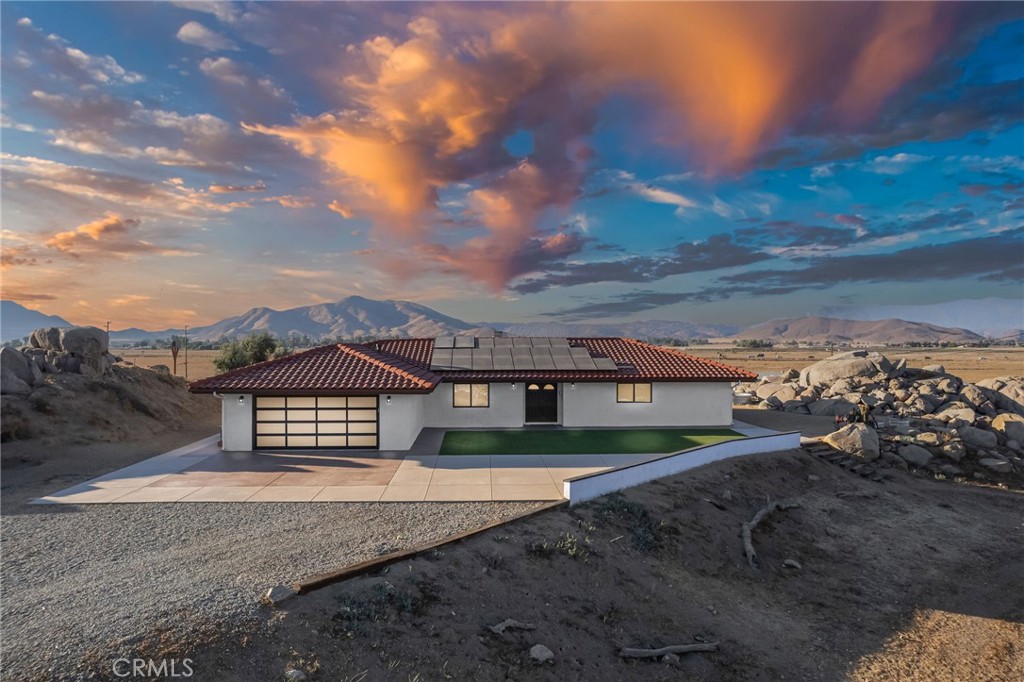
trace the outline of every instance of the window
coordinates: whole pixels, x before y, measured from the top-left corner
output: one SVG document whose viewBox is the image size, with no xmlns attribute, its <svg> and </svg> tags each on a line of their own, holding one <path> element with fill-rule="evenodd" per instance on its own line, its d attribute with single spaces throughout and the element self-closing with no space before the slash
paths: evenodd
<svg viewBox="0 0 1024 682">
<path fill-rule="evenodd" d="M 475 407 L 484 408 L 489 407 L 489 384 L 465 384 L 457 383 L 453 385 L 453 407 Z"/>
<path fill-rule="evenodd" d="M 621 403 L 648 403 L 652 402 L 652 385 L 649 383 L 621 383 L 617 385 L 617 401 Z"/>
</svg>

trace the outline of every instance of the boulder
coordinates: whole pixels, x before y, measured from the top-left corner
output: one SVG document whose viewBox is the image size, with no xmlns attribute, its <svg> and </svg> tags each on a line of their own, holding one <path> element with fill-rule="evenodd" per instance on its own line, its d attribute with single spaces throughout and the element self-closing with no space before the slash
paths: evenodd
<svg viewBox="0 0 1024 682">
<path fill-rule="evenodd" d="M 970 426 L 967 426 L 957 429 L 957 434 L 966 444 L 978 449 L 989 449 L 997 447 L 998 443 L 997 437 L 995 433 Z"/>
<path fill-rule="evenodd" d="M 900 447 L 896 453 L 909 464 L 918 467 L 926 466 L 932 460 L 932 454 L 924 448 L 913 444 L 909 444 Z"/>
<path fill-rule="evenodd" d="M 56 327 L 35 329 L 29 339 L 30 345 L 42 349 L 56 351 L 61 351 L 61 329 Z"/>
<path fill-rule="evenodd" d="M 1007 440 L 1013 440 L 1019 442 L 1024 442 L 1024 417 L 1011 413 L 1006 413 L 996 416 L 992 421 L 992 429 L 1003 434 Z"/>
<path fill-rule="evenodd" d="M 108 336 L 106 332 L 96 327 L 75 327 L 60 329 L 60 346 L 66 352 L 81 356 L 92 356 L 99 357 L 108 352 Z"/>
<path fill-rule="evenodd" d="M 810 414 L 818 416 L 833 416 L 840 415 L 844 416 L 855 410 L 856 406 L 852 403 L 844 400 L 826 399 L 822 399 L 813 402 L 807 405 Z"/>
<path fill-rule="evenodd" d="M 846 379 L 854 377 L 872 377 L 881 373 L 888 377 L 893 367 L 887 358 L 878 352 L 859 350 L 835 355 L 803 369 L 800 375 L 800 382 L 801 386 L 824 385 L 830 385 L 841 379 Z"/>
<path fill-rule="evenodd" d="M 946 372 L 944 366 L 937 364 L 929 365 L 922 368 L 923 371 L 928 372 L 935 374 L 945 374 Z"/>
<path fill-rule="evenodd" d="M 1001 473 L 1008 473 L 1012 472 L 1012 464 L 1006 460 L 994 458 L 983 458 L 979 460 L 979 464 L 994 472 Z"/>
<path fill-rule="evenodd" d="M 823 442 L 834 448 L 856 456 L 868 462 L 876 460 L 880 455 L 879 439 L 875 430 L 862 423 L 854 423 L 846 426 L 822 438 Z"/>
<path fill-rule="evenodd" d="M 161 364 L 157 364 L 150 367 L 149 369 L 154 372 L 160 375 L 166 376 L 170 376 L 171 372 L 169 366 Z"/>
<path fill-rule="evenodd" d="M 937 415 L 942 420 L 948 422 L 954 420 L 961 420 L 969 424 L 973 424 L 976 418 L 975 411 L 962 402 L 953 402 L 945 405 Z"/>
<path fill-rule="evenodd" d="M 16 378 L 27 384 L 31 385 L 35 379 L 32 369 L 32 364 L 27 356 L 19 351 L 9 347 L 4 347 L 0 349 L 0 366 L 2 366 L 3 379 Z"/>
<path fill-rule="evenodd" d="M 1000 411 L 1011 412 L 1024 416 L 1024 377 L 1014 376 L 985 379 L 976 383 L 978 387 L 991 390 L 990 399 Z"/>
<path fill-rule="evenodd" d="M 980 388 L 973 384 L 966 384 L 961 390 L 958 396 L 959 400 L 973 409 L 977 409 L 981 405 L 985 403 L 988 399 L 987 395 Z"/>
</svg>

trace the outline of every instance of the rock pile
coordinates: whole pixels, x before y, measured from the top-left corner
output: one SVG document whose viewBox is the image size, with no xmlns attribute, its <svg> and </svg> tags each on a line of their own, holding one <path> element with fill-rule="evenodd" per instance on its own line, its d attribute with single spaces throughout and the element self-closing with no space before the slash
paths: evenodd
<svg viewBox="0 0 1024 682">
<path fill-rule="evenodd" d="M 7 347 L 0 349 L 0 394 L 27 395 L 41 382 L 45 374 L 69 373 L 80 374 L 90 378 L 99 378 L 110 374 L 113 366 L 120 359 L 108 353 L 108 333 L 95 327 L 83 327 L 61 328 L 52 327 L 35 330 L 29 338 L 29 344 L 16 349 Z"/>
<path fill-rule="evenodd" d="M 866 404 L 880 434 L 862 424 L 849 425 L 823 439 L 832 446 L 868 460 L 880 457 L 900 466 L 934 469 L 949 475 L 962 475 L 964 466 L 991 473 L 1024 473 L 1024 377 L 1000 377 L 967 384 L 938 365 L 917 369 L 907 367 L 904 360 L 894 363 L 880 353 L 861 350 L 838 354 L 798 371 L 794 369 L 777 376 L 735 386 L 734 393 L 747 395 L 762 408 L 809 415 L 846 416 Z"/>
</svg>

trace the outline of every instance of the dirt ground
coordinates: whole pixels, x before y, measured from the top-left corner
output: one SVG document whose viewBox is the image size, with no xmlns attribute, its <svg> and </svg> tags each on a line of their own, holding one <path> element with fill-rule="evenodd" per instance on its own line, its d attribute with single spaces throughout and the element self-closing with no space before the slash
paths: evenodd
<svg viewBox="0 0 1024 682">
<path fill-rule="evenodd" d="M 894 362 L 904 357 L 910 367 L 918 367 L 937 364 L 943 365 L 948 372 L 970 382 L 992 377 L 1019 375 L 1024 372 L 1024 348 L 1010 347 L 970 348 L 952 348 L 948 349 L 930 348 L 915 349 L 878 347 L 868 350 L 877 350 Z M 681 349 L 686 353 L 719 361 L 761 374 L 778 374 L 790 369 L 801 369 L 840 351 L 827 351 L 823 348 L 801 348 L 743 349 L 722 345 L 692 346 Z M 759 353 L 765 357 L 758 358 Z"/>
<path fill-rule="evenodd" d="M 216 375 L 220 372 L 213 366 L 213 360 L 219 355 L 219 351 L 213 350 L 189 350 L 187 360 L 187 365 L 184 351 L 179 351 L 176 376 L 187 377 L 190 382 Z M 165 365 L 174 371 L 174 366 L 171 353 L 168 349 L 158 350 L 116 349 L 111 351 L 126 361 L 142 367 L 149 368 L 155 365 Z"/>
<path fill-rule="evenodd" d="M 798 450 L 722 462 L 574 507 L 545 512 L 381 570 L 295 598 L 278 610 L 264 607 L 263 621 L 241 636 L 184 643 L 155 642 L 146 651 L 191 658 L 199 680 L 243 681 L 279 679 L 289 667 L 300 668 L 310 680 L 782 680 L 940 682 L 1020 680 L 1024 664 L 1024 585 L 1023 495 L 937 482 L 900 471 L 883 484 L 867 481 Z M 677 662 L 620 659 L 621 647 L 653 648 L 695 642 L 719 642 L 717 652 L 686 654 Z M 739 530 L 770 499 L 796 502 L 799 507 L 771 514 L 753 533 L 761 567 L 755 571 L 745 561 Z M 535 626 L 498 635 L 487 628 L 509 618 Z M 528 650 L 539 642 L 555 653 L 553 663 L 531 661 Z"/>
</svg>

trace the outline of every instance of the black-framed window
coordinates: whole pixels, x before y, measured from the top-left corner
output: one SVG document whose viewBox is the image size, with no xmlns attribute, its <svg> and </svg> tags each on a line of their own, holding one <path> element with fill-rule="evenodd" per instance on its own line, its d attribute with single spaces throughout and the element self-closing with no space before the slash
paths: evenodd
<svg viewBox="0 0 1024 682">
<path fill-rule="evenodd" d="M 453 388 L 452 401 L 453 407 L 460 408 L 484 408 L 489 407 L 489 384 L 454 383 Z"/>
<path fill-rule="evenodd" d="M 617 386 L 617 402 L 622 403 L 652 403 L 652 383 L 619 383 Z"/>
</svg>

